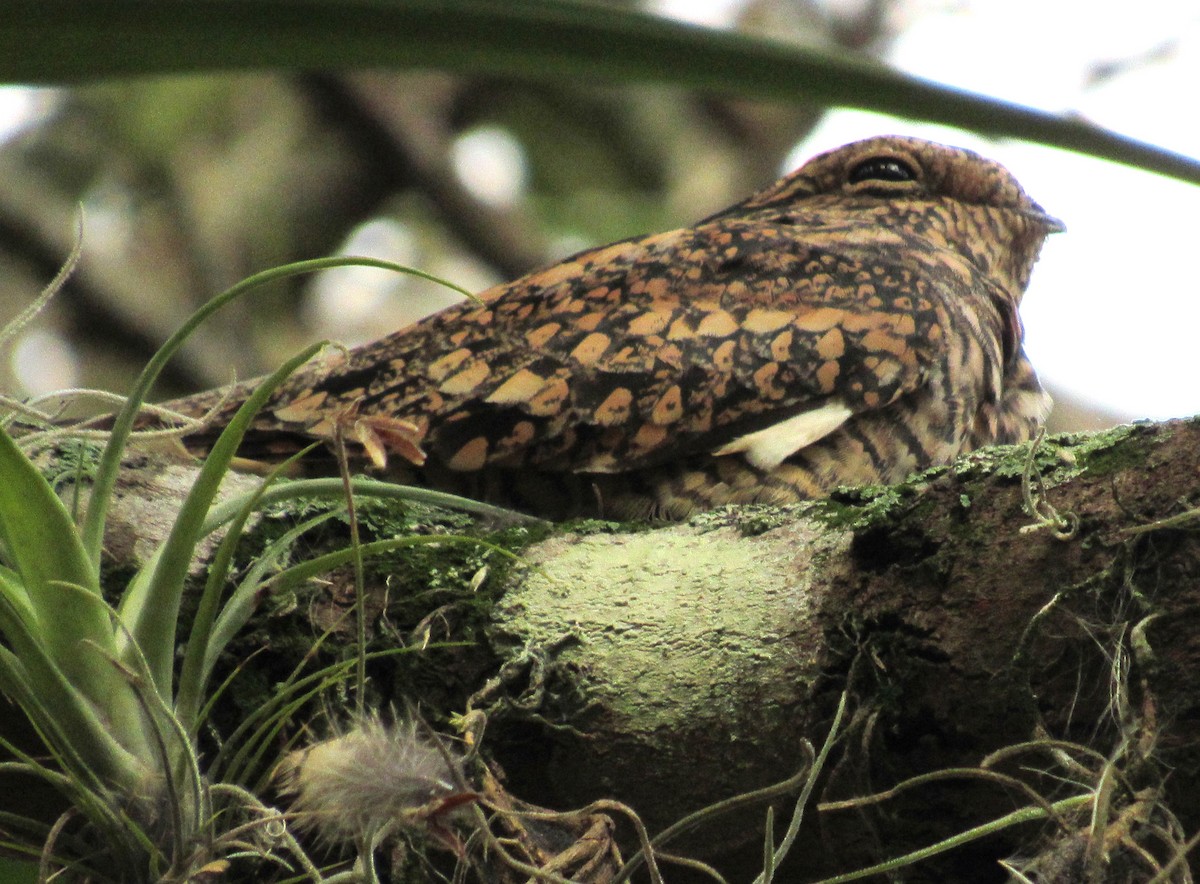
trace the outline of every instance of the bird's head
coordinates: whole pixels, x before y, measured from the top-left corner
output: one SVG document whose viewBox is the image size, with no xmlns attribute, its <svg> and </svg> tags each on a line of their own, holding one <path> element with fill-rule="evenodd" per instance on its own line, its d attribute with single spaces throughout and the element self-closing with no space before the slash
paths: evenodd
<svg viewBox="0 0 1200 884">
<path fill-rule="evenodd" d="M 799 169 L 737 206 L 741 212 L 773 207 L 840 213 L 847 218 L 861 216 L 892 228 L 939 240 L 975 262 L 985 274 L 1002 279 L 1017 299 L 1023 293 L 1046 235 L 1064 230 L 1064 225 L 1035 202 L 1006 168 L 971 151 L 909 137 L 883 136 L 852 143 L 814 157 Z"/>
</svg>

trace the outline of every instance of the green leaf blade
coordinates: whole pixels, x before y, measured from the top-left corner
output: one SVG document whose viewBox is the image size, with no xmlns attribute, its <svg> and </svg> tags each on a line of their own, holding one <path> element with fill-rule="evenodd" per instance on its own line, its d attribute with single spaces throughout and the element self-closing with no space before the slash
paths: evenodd
<svg viewBox="0 0 1200 884">
<path fill-rule="evenodd" d="M 212 447 L 178 514 L 170 532 L 157 554 L 152 577 L 142 585 L 145 593 L 128 592 L 122 602 L 121 615 L 138 647 L 147 660 L 156 689 L 161 697 L 171 698 L 177 629 L 181 599 L 196 546 L 205 534 L 204 526 L 208 512 L 250 423 L 278 385 L 324 346 L 323 342 L 311 346 L 285 363 L 260 384 L 235 414 Z"/>
<path fill-rule="evenodd" d="M 115 654 L 115 643 L 108 609 L 101 598 L 98 575 L 83 547 L 75 525 L 61 500 L 9 435 L 0 428 L 0 508 L 0 538 L 4 545 L 4 555 L 16 578 L 7 594 L 34 619 L 31 625 L 50 656 L 65 674 L 91 698 L 105 697 L 118 687 L 120 680 L 105 655 Z"/>
<path fill-rule="evenodd" d="M 663 83 L 696 90 L 760 99 L 859 108 L 1032 141 L 1086 153 L 1200 184 L 1200 162 L 1078 120 L 974 94 L 900 73 L 852 51 L 827 51 L 733 32 L 698 27 L 636 11 L 565 0 L 123 0 L 13 0 L 0 24 L 0 79 L 21 82 L 66 82 L 88 78 L 172 74 L 217 70 L 430 68 L 541 79 Z"/>
</svg>

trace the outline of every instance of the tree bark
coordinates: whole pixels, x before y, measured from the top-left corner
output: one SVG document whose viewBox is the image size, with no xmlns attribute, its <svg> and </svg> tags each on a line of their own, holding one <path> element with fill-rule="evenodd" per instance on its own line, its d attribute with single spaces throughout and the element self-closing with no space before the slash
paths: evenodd
<svg viewBox="0 0 1200 884">
<path fill-rule="evenodd" d="M 660 528 L 592 523 L 556 527 L 521 553 L 523 564 L 487 581 L 497 600 L 473 633 L 433 588 L 423 609 L 393 585 L 375 631 L 377 644 L 389 644 L 383 623 L 414 625 L 409 640 L 470 637 L 472 648 L 432 653 L 374 681 L 387 703 L 419 701 L 432 722 L 471 707 L 488 714 L 482 746 L 507 773 L 507 790 L 542 806 L 565 808 L 611 797 L 630 804 L 653 834 L 693 811 L 808 770 L 844 697 L 845 711 L 805 812 L 800 837 L 775 880 L 811 881 L 899 856 L 1027 807 L 1056 807 L 1052 817 L 1011 824 L 904 870 L 905 880 L 1004 881 L 1003 859 L 1040 881 L 1146 881 L 1200 825 L 1200 762 L 1195 724 L 1200 715 L 1200 420 L 1136 426 L 978 453 L 897 487 L 842 492 L 832 499 L 785 509 L 739 508 Z M 666 850 L 709 857 L 737 881 L 749 880 L 762 866 L 765 804 L 758 802 L 712 820 Z M 777 842 L 796 800 L 798 783 L 774 800 Z M 943 772 L 875 803 L 852 801 L 936 772 Z M 318 626 L 332 621 L 312 600 L 298 610 Z M 262 643 L 274 627 L 259 623 L 253 635 Z M 1186 862 L 1166 880 L 1187 880 Z"/>
<path fill-rule="evenodd" d="M 506 593 L 495 626 L 521 648 L 549 647 L 567 633 L 577 638 L 554 656 L 576 706 L 556 714 L 581 733 L 557 738 L 548 778 L 555 792 L 539 801 L 575 803 L 608 794 L 629 801 L 655 830 L 706 804 L 782 779 L 801 763 L 800 741 L 821 745 L 841 691 L 848 691 L 853 715 L 818 793 L 827 802 L 873 793 L 923 773 L 976 766 L 989 754 L 1037 738 L 1067 739 L 1106 757 L 1122 785 L 1107 822 L 1134 827 L 1130 837 L 1164 858 L 1170 851 L 1146 833 L 1171 810 L 1190 834 L 1200 823 L 1195 723 L 1200 707 L 1196 631 L 1200 514 L 1200 423 L 1132 427 L 1044 444 L 1030 462 L 1030 446 L 983 451 L 897 488 L 850 495 L 785 514 L 738 511 L 648 533 L 557 537 L 528 551 L 539 566 Z M 787 866 L 790 881 L 852 868 L 920 847 L 1009 812 L 1030 798 L 978 776 L 932 782 L 876 806 L 815 814 L 807 849 Z M 1058 756 L 1045 747 L 1017 752 L 994 770 L 1017 776 L 1049 801 L 1098 787 L 1104 766 L 1077 748 Z M 1056 830 L 1044 824 L 1011 829 L 916 871 L 932 880 L 986 880 L 1000 875 L 997 858 L 1037 855 Z M 1115 848 L 1091 872 L 1058 856 L 1076 849 L 1086 815 L 1061 818 L 1051 880 L 1085 880 L 1094 872 L 1147 880 L 1151 870 Z M 727 822 L 700 835 L 707 847 L 726 847 L 756 829 Z M 1122 815 L 1148 787 L 1160 803 L 1136 826 Z M 1057 777 L 1089 778 L 1072 792 Z M 1027 493 L 1041 502 L 1036 520 L 1024 502 Z M 1061 514 L 1061 527 L 1049 523 L 1047 503 Z"/>
</svg>

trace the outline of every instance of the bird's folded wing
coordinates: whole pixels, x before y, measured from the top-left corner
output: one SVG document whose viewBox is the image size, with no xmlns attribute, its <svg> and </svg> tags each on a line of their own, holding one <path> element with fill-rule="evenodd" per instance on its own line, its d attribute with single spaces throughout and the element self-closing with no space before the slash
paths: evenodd
<svg viewBox="0 0 1200 884">
<path fill-rule="evenodd" d="M 416 462 L 412 448 L 459 471 L 495 466 L 577 472 L 621 472 L 700 452 L 741 456 L 766 468 L 832 431 L 857 412 L 880 408 L 916 388 L 945 345 L 946 306 L 970 282 L 959 267 L 937 271 L 945 263 L 937 254 L 913 255 L 913 249 L 936 250 L 918 239 L 909 244 L 904 259 L 881 257 L 853 231 L 809 236 L 771 216 L 735 219 L 634 239 L 590 251 L 487 292 L 482 303 L 464 303 L 354 352 L 339 361 L 307 370 L 281 389 L 254 427 L 327 439 L 359 440 L 376 461 L 391 454 Z M 397 445 L 395 430 L 400 425 L 413 427 Z"/>
</svg>

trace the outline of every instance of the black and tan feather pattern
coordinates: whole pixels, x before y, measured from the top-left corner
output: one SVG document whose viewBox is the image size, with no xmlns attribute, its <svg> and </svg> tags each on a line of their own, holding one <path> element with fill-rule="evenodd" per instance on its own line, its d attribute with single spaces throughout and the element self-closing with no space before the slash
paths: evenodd
<svg viewBox="0 0 1200 884">
<path fill-rule="evenodd" d="M 840 484 L 889 483 L 986 443 L 1026 440 L 1043 419 L 1050 404 L 1022 350 L 1018 305 L 1045 236 L 1062 227 L 1027 196 L 1006 169 L 971 152 L 909 138 L 882 136 L 825 153 L 769 188 L 689 228 L 630 239 L 582 253 L 488 292 L 342 357 L 308 367 L 279 391 L 257 420 L 246 452 L 262 456 L 290 441 L 344 438 L 352 453 L 402 479 L 446 488 L 548 515 L 684 516 L 698 509 L 734 502 L 784 502 L 820 496 Z M 201 412 L 214 393 L 170 403 L 189 413 Z M 206 438 L 188 437 L 201 450 Z"/>
</svg>

